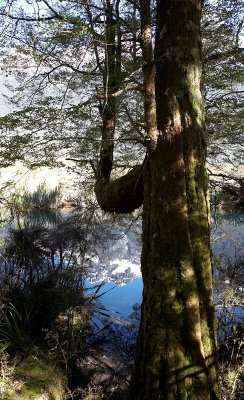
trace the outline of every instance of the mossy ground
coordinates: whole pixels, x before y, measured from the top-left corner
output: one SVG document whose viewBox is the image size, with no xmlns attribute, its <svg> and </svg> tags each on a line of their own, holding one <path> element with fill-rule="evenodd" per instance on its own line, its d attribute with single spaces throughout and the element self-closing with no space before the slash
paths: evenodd
<svg viewBox="0 0 244 400">
<path fill-rule="evenodd" d="M 0 376 L 0 386 L 1 390 L 0 395 L 0 399 L 5 400 L 65 400 L 66 396 L 65 392 L 66 382 L 65 378 L 61 372 L 55 367 L 48 364 L 34 356 L 29 356 L 25 361 L 17 366 L 13 371 L 13 373 L 4 381 Z"/>
</svg>

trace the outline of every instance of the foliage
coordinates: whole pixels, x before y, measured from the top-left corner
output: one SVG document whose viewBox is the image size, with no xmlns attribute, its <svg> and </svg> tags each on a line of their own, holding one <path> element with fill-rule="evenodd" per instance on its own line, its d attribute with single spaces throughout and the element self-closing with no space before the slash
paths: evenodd
<svg viewBox="0 0 244 400">
<path fill-rule="evenodd" d="M 41 225 L 46 226 L 50 226 L 56 223 L 60 222 L 61 216 L 58 207 L 58 203 L 60 195 L 60 186 L 53 189 L 48 188 L 44 182 L 38 185 L 38 186 L 34 192 L 30 192 L 26 189 L 22 189 L 21 191 L 16 190 L 5 197 L 3 210 L 9 220 L 13 220 L 18 228 L 29 228 Z M 6 194 L 6 190 L 5 188 L 4 194 Z"/>
<path fill-rule="evenodd" d="M 205 10 L 203 22 L 204 55 L 205 65 L 205 87 L 206 115 L 208 148 L 209 160 L 216 165 L 216 162 L 233 162 L 239 165 L 243 156 L 244 137 L 243 134 L 243 122 L 244 118 L 243 109 L 243 60 L 243 2 L 238 0 L 232 1 L 227 1 L 220 0 L 216 1 L 207 1 L 205 5 Z"/>
<path fill-rule="evenodd" d="M 60 189 L 61 188 L 57 187 L 53 189 L 47 189 L 45 182 L 44 182 L 40 184 L 39 184 L 36 190 L 32 193 L 27 193 L 23 195 L 23 201 L 27 208 L 38 208 L 47 207 L 45 208 L 55 207 L 57 204 L 58 197 L 60 194 Z"/>
<path fill-rule="evenodd" d="M 86 338 L 90 330 L 90 318 L 97 309 L 95 302 L 95 296 L 86 298 L 83 291 L 83 279 L 84 269 L 79 265 L 85 255 L 84 251 L 88 251 L 89 247 L 85 242 L 84 227 L 85 220 L 74 216 L 52 228 L 43 228 L 39 226 L 12 231 L 10 237 L 6 239 L 2 246 L 0 264 L 2 273 L 0 282 L 1 294 L 6 303 L 11 300 L 11 307 L 6 306 L 0 331 L 0 338 L 4 347 L 13 356 L 20 353 L 25 356 L 31 351 L 37 351 L 37 346 L 42 357 L 44 352 L 48 354 L 48 360 L 60 366 L 65 373 L 70 387 L 84 386 L 84 378 L 81 371 L 77 366 L 80 359 L 86 355 L 88 350 Z M 27 338 L 28 348 L 21 337 Z M 83 222 L 83 228 L 79 227 Z"/>
<path fill-rule="evenodd" d="M 73 392 L 73 395 L 78 396 L 80 400 L 101 400 L 105 398 L 104 393 L 102 387 L 94 384 L 90 384 L 84 389 L 79 388 Z"/>
<path fill-rule="evenodd" d="M 102 1 L 86 2 L 68 1 L 61 4 L 54 2 L 50 7 L 47 2 L 42 2 L 41 14 L 36 13 L 36 8 L 21 3 L 2 5 L 0 15 L 5 28 L 2 32 L 2 44 L 11 43 L 12 51 L 8 53 L 4 44 L 2 53 L 2 66 L 6 74 L 11 74 L 13 87 L 8 87 L 15 94 L 10 101 L 16 110 L 1 119 L 1 127 L 8 132 L 7 141 L 2 141 L 0 158 L 4 166 L 18 159 L 33 167 L 42 164 L 51 164 L 60 156 L 77 158 L 82 163 L 90 158 L 95 165 L 98 161 L 100 142 L 100 120 L 104 99 L 104 72 L 106 68 L 106 34 L 103 23 L 104 6 Z M 120 57 L 121 69 L 118 90 L 122 90 L 117 121 L 120 136 L 116 140 L 116 144 L 118 163 L 124 165 L 125 157 L 133 160 L 134 154 L 130 148 L 125 156 L 126 143 L 137 143 L 143 140 L 143 130 L 137 124 L 136 111 L 142 112 L 141 95 L 123 97 L 126 86 L 140 87 L 140 52 L 136 37 L 139 32 L 138 12 L 135 6 L 123 1 L 120 7 L 117 7 L 115 16 L 118 33 L 118 51 L 124 54 Z"/>
<path fill-rule="evenodd" d="M 9 340 L 13 337 L 12 341 L 17 341 L 17 336 L 24 332 L 24 337 L 29 336 L 36 342 L 43 340 L 44 334 L 43 329 L 49 329 L 57 317 L 68 308 L 84 304 L 82 269 L 78 263 L 74 252 L 81 250 L 83 237 L 82 230 L 74 223 L 68 222 L 51 229 L 36 227 L 12 231 L 11 238 L 7 238 L 0 257 L 1 275 L 0 285 L 3 298 L 12 303 L 14 309 L 8 308 L 1 324 L 1 330 L 5 332 L 5 345 L 9 345 L 7 341 L 9 334 Z M 62 235 L 64 229 L 67 236 Z M 25 343 L 23 338 L 23 347 Z"/>
<path fill-rule="evenodd" d="M 45 330 L 45 343 L 49 350 L 48 358 L 60 366 L 65 373 L 69 380 L 75 379 L 73 375 L 77 375 L 81 374 L 76 367 L 77 360 L 84 357 L 88 351 L 88 347 L 86 343 L 86 338 L 90 331 L 90 324 L 91 314 L 89 306 L 84 301 L 81 305 L 69 308 L 64 312 L 59 314 L 59 316 L 53 322 L 51 328 Z"/>
<path fill-rule="evenodd" d="M 0 316 L 0 352 L 7 350 L 14 353 L 19 352 L 26 354 L 31 346 L 31 342 L 30 337 L 27 336 L 25 326 L 24 318 L 13 304 L 8 303 L 5 305 L 3 305 Z"/>
<path fill-rule="evenodd" d="M 16 365 L 16 360 L 10 360 L 10 358 L 9 354 L 1 350 L 0 355 L 0 393 L 2 394 L 5 390 L 6 388 L 10 389 L 13 376 Z"/>
<path fill-rule="evenodd" d="M 243 354 L 243 328 L 239 327 L 235 332 L 232 332 L 232 336 L 221 345 L 220 350 L 220 392 L 221 400 L 237 400 L 242 398 L 244 393 L 243 372 L 244 359 Z"/>
<path fill-rule="evenodd" d="M 211 184 L 210 195 L 210 203 L 213 210 L 222 209 L 220 210 L 231 211 L 229 210 L 236 211 L 244 211 L 244 179 L 237 179 L 233 181 L 228 180 L 220 181 L 212 180 Z M 240 218 L 241 220 L 241 213 Z"/>
<path fill-rule="evenodd" d="M 100 117 L 103 100 L 103 86 L 106 67 L 106 34 L 103 23 L 104 13 L 104 6 L 101 1 L 83 2 L 73 1 L 42 3 L 39 14 L 35 11 L 39 9 L 38 1 L 35 6 L 3 1 L 0 11 L 3 27 L 1 34 L 2 48 L 2 68 L 9 81 L 10 99 L 14 111 L 1 118 L 1 130 L 2 134 L 0 159 L 3 167 L 22 159 L 28 166 L 53 165 L 60 156 L 79 160 L 81 166 L 90 159 L 96 165 L 98 161 L 100 142 Z M 229 1 L 220 0 L 206 2 L 203 23 L 205 74 L 205 91 L 209 157 L 211 162 L 224 160 L 231 161 L 240 160 L 243 148 L 243 89 L 241 83 L 243 79 L 243 68 L 242 27 L 243 5 L 241 0 Z M 135 153 L 139 153 L 138 160 L 144 152 L 142 144 L 144 138 L 142 98 L 140 91 L 125 91 L 126 86 L 135 87 L 141 85 L 141 54 L 139 44 L 139 15 L 137 5 L 122 1 L 114 16 L 120 47 L 121 76 L 116 91 L 122 90 L 117 102 L 117 111 L 116 164 L 127 165 L 135 162 Z M 139 145 L 135 152 L 135 144 Z"/>
</svg>

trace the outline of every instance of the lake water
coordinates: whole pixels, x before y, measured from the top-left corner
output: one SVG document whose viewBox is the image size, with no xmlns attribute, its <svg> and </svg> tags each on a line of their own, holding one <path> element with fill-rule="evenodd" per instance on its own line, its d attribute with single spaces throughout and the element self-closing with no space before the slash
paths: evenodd
<svg viewBox="0 0 244 400">
<path fill-rule="evenodd" d="M 141 304 L 142 298 L 142 294 L 143 286 L 141 277 L 137 277 L 139 278 L 134 279 L 128 283 L 123 285 L 116 285 L 110 282 L 104 284 L 98 293 L 102 294 L 99 299 L 102 304 L 107 311 L 108 315 L 117 315 L 118 318 L 128 318 L 132 314 L 133 310 L 133 305 L 137 304 Z M 86 291 L 88 295 L 94 292 L 94 290 L 89 280 L 87 280 L 85 286 L 92 289 Z"/>
<path fill-rule="evenodd" d="M 127 234 L 122 241 L 110 242 L 110 251 L 108 247 L 104 252 L 99 252 L 100 258 L 96 258 L 91 269 L 91 276 L 87 283 L 88 286 L 102 281 L 105 283 L 101 289 L 101 293 L 106 293 L 99 298 L 106 308 L 112 312 L 117 312 L 122 316 L 126 318 L 133 312 L 132 306 L 136 303 L 141 303 L 142 297 L 142 281 L 140 271 L 140 244 L 133 242 L 135 238 L 135 234 Z M 244 256 L 244 214 L 239 213 L 216 214 L 212 220 L 212 247 L 216 269 L 221 267 L 225 268 L 225 265 L 235 263 Z M 224 283 L 226 291 L 230 285 L 243 294 L 244 287 L 244 283 L 242 279 L 244 271 L 242 266 L 238 283 L 235 281 L 232 282 L 227 272 Z M 224 299 L 222 297 L 223 281 L 220 288 L 215 287 L 215 299 L 219 315 L 221 312 L 220 305 Z M 236 309 L 236 316 L 238 321 L 243 314 L 243 310 L 239 305 Z M 125 249 L 134 249 L 134 255 L 132 259 L 130 252 Z M 115 264 L 115 269 L 111 268 Z M 229 271 L 230 276 L 232 271 Z"/>
<path fill-rule="evenodd" d="M 93 250 L 89 255 L 89 267 L 87 271 L 85 284 L 88 295 L 95 291 L 99 283 L 104 282 L 97 293 L 100 295 L 99 300 L 109 313 L 118 313 L 119 316 L 126 318 L 133 313 L 133 304 L 140 304 L 142 299 L 142 282 L 140 270 L 140 260 L 141 246 L 140 239 L 141 225 L 138 221 L 132 225 L 128 221 L 117 226 L 115 222 L 112 228 L 110 239 L 105 239 L 106 235 L 98 241 Z M 239 262 L 240 258 L 244 258 L 244 213 L 227 213 L 213 215 L 212 226 L 212 246 L 216 268 L 224 273 L 217 278 L 222 279 L 220 288 L 215 286 L 215 299 L 218 307 L 222 302 L 222 292 L 223 281 L 226 290 L 230 286 L 236 288 L 241 293 L 243 293 L 243 281 L 241 281 L 241 275 L 243 278 L 243 264 L 240 270 L 240 277 L 239 282 L 235 281 L 231 278 L 231 270 L 224 277 L 225 269 L 230 268 L 230 264 Z M 27 216 L 25 223 L 27 227 L 32 224 L 45 225 L 55 225 L 63 219 L 62 215 L 53 213 L 45 215 L 45 213 L 39 213 L 38 217 L 31 215 Z M 9 227 L 18 227 L 15 221 L 14 225 L 6 226 L 2 229 L 2 236 L 5 236 Z M 28 220 L 32 222 L 28 226 Z M 63 225 L 64 232 L 66 231 Z"/>
</svg>

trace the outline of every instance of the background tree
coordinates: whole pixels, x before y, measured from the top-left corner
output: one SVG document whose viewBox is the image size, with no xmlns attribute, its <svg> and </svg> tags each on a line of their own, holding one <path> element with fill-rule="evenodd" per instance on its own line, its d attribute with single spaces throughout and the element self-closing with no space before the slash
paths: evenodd
<svg viewBox="0 0 244 400">
<path fill-rule="evenodd" d="M 234 1 L 221 1 L 205 2 L 203 21 L 204 66 L 205 72 L 205 91 L 207 132 L 208 150 L 208 158 L 209 162 L 217 167 L 217 164 L 230 163 L 234 166 L 240 165 L 243 155 L 243 87 L 242 83 L 244 78 L 243 73 L 243 2 L 238 0 Z"/>
</svg>

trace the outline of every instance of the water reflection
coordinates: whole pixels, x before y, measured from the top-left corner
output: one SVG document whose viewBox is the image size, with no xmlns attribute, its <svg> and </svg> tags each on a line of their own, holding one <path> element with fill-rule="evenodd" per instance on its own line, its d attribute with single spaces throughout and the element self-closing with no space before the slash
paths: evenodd
<svg viewBox="0 0 244 400">
<path fill-rule="evenodd" d="M 14 222 L 16 226 L 17 229 L 21 229 L 35 227 L 37 226 L 48 227 L 54 226 L 61 222 L 63 218 L 61 211 L 56 209 L 48 208 L 46 209 L 33 209 L 24 213 L 18 214 L 15 219 Z"/>
<path fill-rule="evenodd" d="M 62 211 L 52 208 L 34 209 L 25 213 L 20 213 L 10 225 L 16 236 L 18 231 L 30 238 L 37 229 L 44 229 L 38 243 L 44 254 L 44 258 L 48 256 L 54 269 L 57 265 L 67 266 L 76 264 L 78 269 L 81 263 L 91 266 L 85 272 L 88 286 L 93 286 L 100 282 L 105 282 L 104 291 L 109 290 L 112 285 L 116 284 L 116 288 L 106 293 L 102 300 L 108 309 L 119 312 L 124 316 L 128 316 L 131 312 L 133 304 L 141 302 L 142 294 L 142 282 L 140 276 L 140 253 L 141 245 L 137 238 L 141 228 L 138 224 L 137 231 L 124 230 L 124 234 L 117 238 L 122 231 L 118 227 L 116 236 L 113 231 L 110 237 L 105 236 L 101 220 L 100 225 L 92 224 L 90 219 L 85 215 L 80 214 L 69 216 Z M 222 281 L 230 279 L 236 269 L 233 265 L 240 265 L 240 258 L 243 254 L 244 242 L 244 214 L 227 212 L 223 213 L 215 212 L 212 216 L 212 244 L 215 268 L 215 277 Z M 237 277 L 240 281 L 242 274 L 239 270 Z M 234 282 L 233 278 L 228 282 Z"/>
<path fill-rule="evenodd" d="M 236 226 L 243 225 L 244 223 L 244 213 L 238 212 L 231 212 L 233 211 L 227 212 L 221 212 L 217 210 L 214 210 L 212 213 L 212 225 L 214 226 L 219 225 L 225 223 Z"/>
<path fill-rule="evenodd" d="M 115 286 L 112 282 L 105 283 L 102 287 L 103 294 L 100 299 L 103 305 L 109 312 L 113 314 L 119 312 L 120 317 L 127 318 L 132 314 L 133 310 L 133 306 L 138 303 L 141 304 L 142 298 L 142 293 L 143 287 L 141 278 L 138 278 L 131 281 L 125 285 L 119 285 Z M 96 286 L 92 286 L 88 279 L 85 284 L 87 288 L 87 294 L 93 293 Z"/>
</svg>

